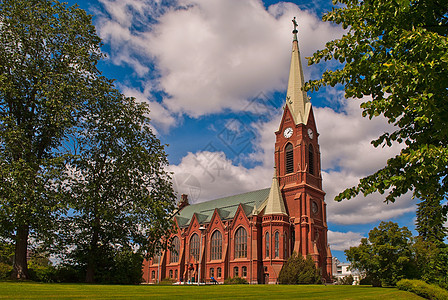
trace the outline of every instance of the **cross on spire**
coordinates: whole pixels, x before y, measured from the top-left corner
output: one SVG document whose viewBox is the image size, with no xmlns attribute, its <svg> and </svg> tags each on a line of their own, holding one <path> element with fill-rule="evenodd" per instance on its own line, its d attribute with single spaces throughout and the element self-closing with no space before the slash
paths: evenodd
<svg viewBox="0 0 448 300">
<path fill-rule="evenodd" d="M 297 31 L 298 24 L 296 20 L 296 17 L 294 17 L 292 21 L 294 28 L 294 30 L 292 31 L 294 38 L 294 39 L 292 40 L 297 41 L 297 37 L 298 29 Z"/>
</svg>

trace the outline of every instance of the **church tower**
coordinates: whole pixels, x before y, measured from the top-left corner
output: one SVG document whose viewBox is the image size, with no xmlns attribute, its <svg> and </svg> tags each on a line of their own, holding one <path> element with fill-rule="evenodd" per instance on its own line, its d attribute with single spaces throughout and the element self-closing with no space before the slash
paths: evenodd
<svg viewBox="0 0 448 300">
<path fill-rule="evenodd" d="M 275 154 L 275 163 L 279 187 L 284 200 L 287 212 L 290 218 L 291 226 L 291 244 L 290 249 L 305 256 L 310 255 L 322 272 L 322 276 L 328 280 L 331 278 L 331 253 L 327 241 L 326 205 L 324 201 L 325 194 L 322 185 L 320 151 L 316 124 L 310 99 L 302 89 L 304 81 L 297 36 L 297 24 L 294 17 L 293 24 L 294 24 L 291 61 L 288 85 L 282 120 L 276 133 Z"/>
</svg>

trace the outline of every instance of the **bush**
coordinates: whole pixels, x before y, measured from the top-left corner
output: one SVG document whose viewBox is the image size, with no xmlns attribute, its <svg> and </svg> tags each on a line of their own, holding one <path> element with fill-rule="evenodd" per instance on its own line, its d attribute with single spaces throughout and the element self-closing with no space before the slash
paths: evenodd
<svg viewBox="0 0 448 300">
<path fill-rule="evenodd" d="M 159 285 L 171 285 L 176 282 L 176 280 L 168 278 L 164 278 L 166 279 L 162 279 L 159 283 Z"/>
<path fill-rule="evenodd" d="M 317 269 L 313 260 L 309 255 L 306 260 L 305 260 L 301 254 L 294 252 L 288 260 L 283 266 L 279 274 L 279 284 L 320 284 L 322 278 L 318 269 Z"/>
<path fill-rule="evenodd" d="M 232 277 L 234 278 L 229 278 L 225 279 L 224 284 L 246 284 L 248 283 L 246 279 L 239 277 Z"/>
<path fill-rule="evenodd" d="M 416 294 L 424 298 L 429 299 L 435 299 L 444 300 L 448 299 L 448 291 L 445 290 L 436 285 L 428 284 L 423 281 L 419 280 L 412 280 L 404 279 L 397 282 L 398 289 L 411 292 Z"/>
<path fill-rule="evenodd" d="M 29 270 L 30 279 L 34 281 L 49 283 L 58 281 L 58 277 L 57 270 L 56 268 L 50 265 L 51 266 L 34 266 L 31 268 Z"/>
<path fill-rule="evenodd" d="M 74 283 L 83 282 L 81 281 L 85 278 L 82 278 L 83 274 L 85 276 L 78 266 L 78 268 L 70 265 L 59 265 L 57 269 L 57 273 L 56 278 L 57 276 L 57 282 L 70 283 Z"/>
<path fill-rule="evenodd" d="M 354 279 L 352 275 L 351 274 L 342 278 L 339 278 L 337 283 L 340 285 L 353 285 Z"/>
<path fill-rule="evenodd" d="M 374 276 L 368 275 L 367 276 L 361 279 L 360 281 L 360 285 L 372 285 L 374 287 L 380 287 L 382 286 L 381 281 L 377 278 L 372 277 Z"/>
<path fill-rule="evenodd" d="M 0 262 L 0 280 L 9 278 L 12 272 L 12 266 L 8 264 Z"/>
</svg>

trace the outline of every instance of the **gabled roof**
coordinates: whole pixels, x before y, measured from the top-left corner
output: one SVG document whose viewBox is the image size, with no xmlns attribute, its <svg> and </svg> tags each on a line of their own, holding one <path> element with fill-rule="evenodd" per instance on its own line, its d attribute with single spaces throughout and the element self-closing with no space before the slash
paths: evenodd
<svg viewBox="0 0 448 300">
<path fill-rule="evenodd" d="M 199 223 L 206 223 L 210 222 L 216 208 L 222 220 L 231 219 L 234 217 L 240 203 L 246 215 L 247 216 L 251 215 L 253 211 L 258 209 L 267 198 L 269 194 L 270 188 L 267 188 L 236 195 L 190 205 L 185 207 L 179 212 L 177 213 L 176 217 L 179 227 L 183 227 L 188 226 L 195 213 Z"/>
</svg>

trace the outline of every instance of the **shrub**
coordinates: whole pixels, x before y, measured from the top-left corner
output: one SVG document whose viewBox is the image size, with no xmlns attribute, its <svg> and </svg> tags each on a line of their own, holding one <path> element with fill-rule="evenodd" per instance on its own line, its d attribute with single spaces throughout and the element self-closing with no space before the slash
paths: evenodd
<svg viewBox="0 0 448 300">
<path fill-rule="evenodd" d="M 232 277 L 234 278 L 229 278 L 225 279 L 224 284 L 246 284 L 248 283 L 246 279 L 239 277 Z"/>
<path fill-rule="evenodd" d="M 159 285 L 171 285 L 176 282 L 176 280 L 168 278 L 164 278 L 166 279 L 162 279 L 159 283 Z"/>
<path fill-rule="evenodd" d="M 352 275 L 351 274 L 342 278 L 339 278 L 337 283 L 340 285 L 353 285 L 354 279 Z"/>
<path fill-rule="evenodd" d="M 306 260 L 305 260 L 301 254 L 294 252 L 288 260 L 283 266 L 279 274 L 279 284 L 320 284 L 322 279 L 319 270 L 317 269 L 313 260 L 309 255 Z"/>
<path fill-rule="evenodd" d="M 433 299 L 444 300 L 448 299 L 448 291 L 443 289 L 436 285 L 428 284 L 423 281 L 419 280 L 412 280 L 404 279 L 397 282 L 398 289 L 411 292 L 416 294 L 424 298 L 429 299 Z"/>
<path fill-rule="evenodd" d="M 370 275 L 367 275 L 367 276 L 361 279 L 360 281 L 360 285 L 372 285 L 374 287 L 381 287 L 381 281 L 377 278 Z"/>
<path fill-rule="evenodd" d="M 8 264 L 0 262 L 0 280 L 9 278 L 11 274 L 12 270 L 12 266 Z"/>
<path fill-rule="evenodd" d="M 50 265 L 51 266 L 34 266 L 31 268 L 29 270 L 30 279 L 34 281 L 43 282 L 49 283 L 58 281 L 58 277 L 57 270 L 56 268 Z"/>
</svg>

